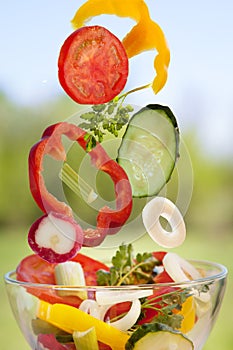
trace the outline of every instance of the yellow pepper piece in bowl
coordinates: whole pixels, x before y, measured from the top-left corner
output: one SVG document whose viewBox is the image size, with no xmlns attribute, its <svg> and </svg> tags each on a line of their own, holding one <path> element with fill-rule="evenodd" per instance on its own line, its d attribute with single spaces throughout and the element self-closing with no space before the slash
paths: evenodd
<svg viewBox="0 0 233 350">
<path fill-rule="evenodd" d="M 125 344 L 129 338 L 128 334 L 119 330 L 111 325 L 100 320 L 82 311 L 75 307 L 64 304 L 57 303 L 55 304 L 51 304 L 47 302 L 41 301 L 38 308 L 37 317 L 67 332 L 73 334 L 74 331 L 78 331 L 82 332 L 94 327 L 96 332 L 97 338 L 99 341 L 108 345 L 114 350 L 120 350 L 124 349 Z"/>
<path fill-rule="evenodd" d="M 190 331 L 191 331 L 195 324 L 196 316 L 194 299 L 191 295 L 190 297 L 188 297 L 182 305 L 182 309 L 176 313 L 181 315 L 183 316 L 183 320 L 182 320 L 180 329 L 179 329 L 182 333 L 186 333 Z"/>
<path fill-rule="evenodd" d="M 154 67 L 157 74 L 153 81 L 152 86 L 154 93 L 158 93 L 164 86 L 167 80 L 167 72 L 170 61 L 170 52 L 163 32 L 159 25 L 151 19 L 147 5 L 143 0 L 126 0 L 122 1 L 116 0 L 88 0 L 79 8 L 71 22 L 74 28 L 77 29 L 83 26 L 93 17 L 103 14 L 116 15 L 120 17 L 128 17 L 136 21 L 137 23 L 125 37 L 122 41 L 128 56 L 130 58 L 143 52 L 149 50 L 156 49 L 157 53 L 154 62 Z"/>
</svg>

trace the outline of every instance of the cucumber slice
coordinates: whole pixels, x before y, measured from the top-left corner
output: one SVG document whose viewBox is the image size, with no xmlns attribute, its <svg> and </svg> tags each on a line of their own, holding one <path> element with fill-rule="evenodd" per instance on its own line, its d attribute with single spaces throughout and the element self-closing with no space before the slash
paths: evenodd
<svg viewBox="0 0 233 350">
<path fill-rule="evenodd" d="M 153 349 L 160 350 L 194 350 L 194 346 L 191 340 L 181 333 L 166 325 L 159 323 L 154 323 L 152 324 L 144 324 L 134 332 L 127 342 L 125 346 L 125 350 L 155 350 Z"/>
<path fill-rule="evenodd" d="M 143 197 L 157 195 L 170 178 L 179 154 L 179 132 L 176 119 L 169 107 L 155 104 L 143 108 L 136 113 L 131 119 L 123 136 L 121 144 L 118 153 L 117 161 L 121 165 L 128 175 L 134 197 Z"/>
</svg>

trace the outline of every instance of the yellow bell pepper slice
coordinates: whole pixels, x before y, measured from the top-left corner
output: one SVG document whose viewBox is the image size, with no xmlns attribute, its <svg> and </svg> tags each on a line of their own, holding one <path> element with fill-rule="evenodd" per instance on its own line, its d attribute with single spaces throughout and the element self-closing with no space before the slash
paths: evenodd
<svg viewBox="0 0 233 350">
<path fill-rule="evenodd" d="M 183 316 L 183 320 L 182 321 L 181 326 L 179 329 L 182 333 L 186 333 L 192 330 L 192 329 L 195 324 L 196 316 L 194 299 L 191 295 L 190 297 L 188 297 L 182 305 L 182 309 L 179 311 L 174 312 Z"/>
<path fill-rule="evenodd" d="M 128 17 L 136 21 L 137 23 L 125 37 L 122 41 L 129 58 L 139 54 L 144 51 L 149 50 L 156 49 L 157 55 L 154 61 L 154 65 L 157 75 L 153 81 L 152 86 L 154 93 L 158 93 L 164 86 L 167 80 L 167 72 L 170 61 L 170 52 L 163 32 L 159 25 L 151 19 L 147 5 L 143 0 L 126 0 L 122 1 L 116 0 L 88 0 L 79 8 L 71 22 L 74 28 L 77 29 L 83 26 L 93 17 L 103 14 L 116 15 L 120 17 Z"/>
<path fill-rule="evenodd" d="M 129 338 L 128 334 L 119 330 L 111 325 L 100 320 L 82 311 L 77 308 L 64 304 L 57 303 L 55 304 L 51 304 L 47 302 L 40 301 L 37 313 L 37 317 L 69 333 L 73 334 L 74 331 L 84 332 L 93 327 L 95 328 L 96 334 L 99 341 L 104 343 L 110 346 L 114 350 L 121 350 L 125 349 L 125 344 Z"/>
</svg>

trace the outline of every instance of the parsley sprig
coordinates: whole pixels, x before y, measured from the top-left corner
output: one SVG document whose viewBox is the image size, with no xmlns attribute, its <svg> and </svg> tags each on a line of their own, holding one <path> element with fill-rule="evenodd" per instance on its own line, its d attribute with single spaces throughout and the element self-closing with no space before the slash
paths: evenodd
<svg viewBox="0 0 233 350">
<path fill-rule="evenodd" d="M 91 106 L 91 111 L 84 113 L 79 117 L 84 120 L 79 126 L 84 129 L 88 131 L 85 137 L 86 143 L 86 147 L 87 151 L 89 151 L 96 146 L 96 142 L 102 142 L 106 134 L 109 133 L 117 137 L 118 137 L 120 131 L 128 122 L 130 118 L 130 114 L 135 109 L 130 105 L 123 105 L 122 101 L 119 103 L 119 98 L 111 101 L 105 104 L 95 105 Z"/>
<path fill-rule="evenodd" d="M 183 319 L 183 315 L 176 313 L 182 309 L 182 305 L 186 300 L 191 295 L 188 289 L 179 289 L 179 290 L 168 292 L 161 295 L 155 295 L 153 298 L 141 300 L 141 304 L 142 312 L 140 318 L 144 317 L 146 309 L 152 309 L 156 311 L 156 314 L 152 322 L 157 322 L 165 324 L 173 328 L 179 329 L 181 327 L 181 323 Z"/>
<path fill-rule="evenodd" d="M 150 253 L 137 254 L 135 258 L 134 255 L 132 244 L 127 245 L 121 245 L 112 259 L 112 265 L 109 271 L 101 270 L 97 271 L 97 281 L 98 285 L 118 286 L 123 285 L 142 284 L 149 283 L 153 283 L 153 270 L 158 264 L 158 260 Z"/>
</svg>

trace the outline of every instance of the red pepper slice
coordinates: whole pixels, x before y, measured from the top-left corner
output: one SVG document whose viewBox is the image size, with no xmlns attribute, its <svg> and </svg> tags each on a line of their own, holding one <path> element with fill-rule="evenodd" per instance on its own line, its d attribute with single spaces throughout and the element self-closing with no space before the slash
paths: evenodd
<svg viewBox="0 0 233 350">
<path fill-rule="evenodd" d="M 72 210 L 66 203 L 61 202 L 47 190 L 42 173 L 43 167 L 43 159 L 46 154 L 50 155 L 57 160 L 66 160 L 66 154 L 61 138 L 63 134 L 73 141 L 77 141 L 82 148 L 86 151 L 85 131 L 77 126 L 66 122 L 62 122 L 50 126 L 45 130 L 40 141 L 32 147 L 29 156 L 29 179 L 31 192 L 37 204 L 44 213 L 54 212 L 73 217 Z M 90 155 L 92 164 L 98 169 L 108 174 L 111 178 L 114 184 L 116 199 L 116 209 L 112 209 L 106 206 L 100 209 L 97 218 L 97 225 L 95 229 L 91 228 L 84 230 L 84 246 L 97 246 L 102 242 L 107 234 L 114 234 L 120 230 L 129 217 L 132 209 L 132 196 L 131 185 L 125 172 L 117 162 L 110 158 L 99 142 L 88 154 Z"/>
</svg>

